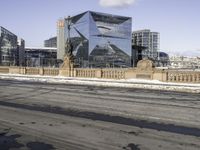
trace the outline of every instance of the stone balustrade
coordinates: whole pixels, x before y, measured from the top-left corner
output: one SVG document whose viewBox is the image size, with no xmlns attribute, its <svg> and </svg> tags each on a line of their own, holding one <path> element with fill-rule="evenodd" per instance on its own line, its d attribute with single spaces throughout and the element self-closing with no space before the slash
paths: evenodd
<svg viewBox="0 0 200 150">
<path fill-rule="evenodd" d="M 200 83 L 200 71 L 189 71 L 179 70 L 161 69 L 155 68 L 150 60 L 143 60 L 138 63 L 138 66 L 135 68 L 75 68 L 71 67 L 67 68 L 47 68 L 25 67 L 1 67 L 0 65 L 0 73 L 20 74 L 35 75 L 56 76 L 60 75 L 61 76 L 72 77 L 93 78 L 116 79 L 128 79 L 135 78 L 140 79 L 157 80 L 165 82 L 170 82 L 191 83 Z"/>
<path fill-rule="evenodd" d="M 9 73 L 9 67 L 0 67 L 0 73 Z"/>
<path fill-rule="evenodd" d="M 43 71 L 43 75 L 52 76 L 58 76 L 59 74 L 59 69 L 57 68 L 44 68 Z"/>
<path fill-rule="evenodd" d="M 168 70 L 167 73 L 167 81 L 170 82 L 184 82 L 189 83 L 187 82 L 192 83 L 200 83 L 200 72 L 194 71 L 172 71 Z"/>
<path fill-rule="evenodd" d="M 116 69 L 112 68 L 114 69 L 102 69 L 102 78 L 111 79 L 125 79 L 125 74 L 127 69 Z"/>
<path fill-rule="evenodd" d="M 78 68 L 77 70 L 77 68 L 73 71 L 75 71 L 75 77 L 79 77 L 94 78 L 98 78 L 113 79 L 125 79 L 125 75 L 126 69 L 98 69 L 82 68 Z"/>
<path fill-rule="evenodd" d="M 30 68 L 25 68 L 25 74 L 32 75 L 39 75 L 40 74 L 40 70 L 41 69 L 32 67 Z"/>
<path fill-rule="evenodd" d="M 82 68 L 77 68 L 73 71 L 75 71 L 75 77 L 80 77 L 93 78 L 97 78 L 98 76 L 98 72 L 99 70 L 98 69 L 94 69 Z"/>
</svg>

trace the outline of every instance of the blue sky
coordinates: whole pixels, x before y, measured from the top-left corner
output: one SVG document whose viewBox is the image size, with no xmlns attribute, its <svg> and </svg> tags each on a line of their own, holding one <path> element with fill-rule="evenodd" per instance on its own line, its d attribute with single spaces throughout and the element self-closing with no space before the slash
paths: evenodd
<svg viewBox="0 0 200 150">
<path fill-rule="evenodd" d="M 89 10 L 133 17 L 133 25 L 132 30 L 145 29 L 150 29 L 153 31 L 160 32 L 160 49 L 167 52 L 179 54 L 184 54 L 192 52 L 194 54 L 200 56 L 200 0 L 1 0 L 0 5 L 1 6 L 0 13 L 0 25 L 6 28 L 26 40 L 26 46 L 43 46 L 43 42 L 44 40 L 56 35 L 56 23 L 58 19 L 70 15 L 74 15 Z"/>
</svg>

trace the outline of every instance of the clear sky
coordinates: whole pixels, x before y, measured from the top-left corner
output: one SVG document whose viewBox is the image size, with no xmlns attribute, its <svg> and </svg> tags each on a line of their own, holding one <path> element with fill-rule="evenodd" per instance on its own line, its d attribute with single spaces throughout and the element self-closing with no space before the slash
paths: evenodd
<svg viewBox="0 0 200 150">
<path fill-rule="evenodd" d="M 160 50 L 172 53 L 184 54 L 192 52 L 194 54 L 200 56 L 200 0 L 0 0 L 0 25 L 6 28 L 22 38 L 26 40 L 26 46 L 43 46 L 43 42 L 44 40 L 56 35 L 56 23 L 58 19 L 70 15 L 75 15 L 84 11 L 91 10 L 99 12 L 110 13 L 118 15 L 130 16 L 133 20 L 133 25 L 132 30 L 145 29 L 150 29 L 153 31 L 160 32 Z"/>
</svg>

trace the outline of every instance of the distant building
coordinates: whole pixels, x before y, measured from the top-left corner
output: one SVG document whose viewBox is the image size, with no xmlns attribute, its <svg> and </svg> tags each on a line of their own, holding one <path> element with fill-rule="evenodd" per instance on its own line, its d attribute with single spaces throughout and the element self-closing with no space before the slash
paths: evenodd
<svg viewBox="0 0 200 150">
<path fill-rule="evenodd" d="M 25 64 L 25 41 L 23 39 L 19 38 L 18 38 L 17 53 L 17 66 L 24 66 Z"/>
<path fill-rule="evenodd" d="M 200 69 L 200 57 L 194 57 L 178 56 L 170 56 L 170 66 L 171 68 L 188 69 Z"/>
<path fill-rule="evenodd" d="M 158 63 L 159 65 L 158 66 L 162 67 L 166 67 L 170 65 L 169 55 L 167 53 L 163 52 L 158 52 L 158 56 L 159 58 Z"/>
<path fill-rule="evenodd" d="M 59 20 L 58 23 L 58 55 L 57 54 L 58 59 L 63 59 L 65 51 L 64 46 L 69 34 L 73 47 L 73 53 L 75 57 L 75 62 L 76 66 L 83 67 L 131 67 L 131 51 L 132 49 L 131 40 L 132 18 L 102 13 L 88 11 L 81 14 L 63 20 Z M 70 33 L 68 33 L 68 24 L 70 24 Z"/>
<path fill-rule="evenodd" d="M 157 55 L 159 50 L 159 46 L 160 36 L 158 32 L 152 32 L 148 29 L 144 29 L 146 30 L 142 30 L 134 31 L 132 34 L 132 41 L 133 45 L 141 46 L 146 47 L 147 47 L 142 53 L 143 57 L 147 57 L 153 60 L 158 60 L 158 55 Z"/>
<path fill-rule="evenodd" d="M 65 52 L 65 45 L 66 37 L 65 33 L 67 29 L 65 27 L 65 20 L 60 19 L 59 21 L 58 19 L 57 26 L 57 59 L 59 60 L 63 60 Z"/>
<path fill-rule="evenodd" d="M 148 48 L 146 47 L 134 45 L 132 45 L 132 58 L 131 56 L 132 60 L 131 63 L 132 61 L 132 66 L 135 67 L 137 67 L 137 63 L 141 60 L 143 59 L 143 57 L 142 52 L 146 50 Z"/>
<path fill-rule="evenodd" d="M 18 56 L 17 49 L 17 36 L 11 32 L 4 28 L 0 26 L 0 65 L 7 66 L 13 65 L 17 65 L 17 54 Z"/>
<path fill-rule="evenodd" d="M 55 67 L 57 63 L 57 48 L 38 47 L 26 47 L 25 50 L 25 66 L 34 67 L 41 67 L 39 66 L 46 67 Z"/>
<path fill-rule="evenodd" d="M 44 47 L 52 47 L 57 48 L 57 37 L 53 37 L 44 41 Z"/>
</svg>

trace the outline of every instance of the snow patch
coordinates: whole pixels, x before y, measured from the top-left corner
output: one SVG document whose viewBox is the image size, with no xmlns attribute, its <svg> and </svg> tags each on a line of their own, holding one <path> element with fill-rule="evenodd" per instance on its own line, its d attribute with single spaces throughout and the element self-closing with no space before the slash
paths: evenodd
<svg viewBox="0 0 200 150">
<path fill-rule="evenodd" d="M 57 83 L 66 84 L 85 85 L 98 86 L 109 87 L 113 87 L 132 88 L 136 88 L 149 89 L 158 90 L 177 91 L 183 92 L 200 93 L 200 84 L 194 84 L 180 83 L 176 83 L 162 82 L 157 80 L 153 80 L 133 79 L 123 79 L 119 80 L 109 79 L 87 78 L 68 77 L 58 76 L 48 76 L 32 75 L 28 75 L 10 74 L 0 74 L 0 79 L 11 79 L 23 81 L 31 81 L 49 83 Z"/>
</svg>

